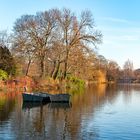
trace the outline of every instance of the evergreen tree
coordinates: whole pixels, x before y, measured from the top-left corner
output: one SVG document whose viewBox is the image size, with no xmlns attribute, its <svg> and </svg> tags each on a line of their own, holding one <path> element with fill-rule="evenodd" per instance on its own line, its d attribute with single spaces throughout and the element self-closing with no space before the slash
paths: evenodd
<svg viewBox="0 0 140 140">
<path fill-rule="evenodd" d="M 10 75 L 14 75 L 15 73 L 15 65 L 14 60 L 9 50 L 6 46 L 2 46 L 1 44 L 0 49 L 0 69 L 1 69 L 7 72 L 9 76 Z"/>
</svg>

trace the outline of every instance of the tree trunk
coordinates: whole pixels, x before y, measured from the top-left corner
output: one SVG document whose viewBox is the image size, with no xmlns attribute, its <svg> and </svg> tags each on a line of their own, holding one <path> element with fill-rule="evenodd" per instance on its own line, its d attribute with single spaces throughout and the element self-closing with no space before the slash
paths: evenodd
<svg viewBox="0 0 140 140">
<path fill-rule="evenodd" d="M 31 60 L 29 60 L 27 67 L 25 76 L 28 76 L 29 68 L 30 68 Z"/>
<path fill-rule="evenodd" d="M 66 78 L 67 72 L 67 61 L 65 61 L 64 66 L 64 80 Z"/>
<path fill-rule="evenodd" d="M 55 70 L 56 65 L 56 61 L 53 62 L 53 67 L 51 72 L 50 75 L 52 78 Z"/>
<path fill-rule="evenodd" d="M 55 72 L 54 70 L 53 79 L 56 79 L 59 71 L 60 66 L 60 62 L 58 60 L 58 62 Z"/>
<path fill-rule="evenodd" d="M 64 65 L 64 77 L 63 75 L 64 79 L 65 79 L 67 75 L 67 71 L 68 59 L 68 53 L 69 55 L 68 50 L 66 56 L 66 57 Z"/>
<path fill-rule="evenodd" d="M 41 70 L 40 77 L 43 77 L 44 75 L 44 65 L 45 67 L 44 62 L 44 57 L 42 57 L 40 61 L 40 68 Z"/>
</svg>

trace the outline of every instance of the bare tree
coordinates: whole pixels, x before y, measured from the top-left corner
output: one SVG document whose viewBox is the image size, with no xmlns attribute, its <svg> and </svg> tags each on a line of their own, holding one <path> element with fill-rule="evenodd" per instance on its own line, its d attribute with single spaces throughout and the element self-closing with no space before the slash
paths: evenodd
<svg viewBox="0 0 140 140">
<path fill-rule="evenodd" d="M 133 71 L 133 62 L 132 62 L 128 59 L 124 64 L 123 68 L 124 70 L 124 77 L 127 78 L 132 78 L 134 74 Z"/>
<path fill-rule="evenodd" d="M 4 31 L 0 31 L 0 46 L 5 46 L 9 47 L 9 41 L 10 39 L 8 35 L 6 30 L 2 30 Z"/>
<path fill-rule="evenodd" d="M 94 23 L 91 12 L 89 11 L 83 11 L 79 17 L 78 17 L 68 9 L 59 10 L 57 9 L 53 9 L 48 11 L 38 13 L 35 15 L 25 15 L 23 16 L 15 22 L 14 31 L 14 41 L 13 45 L 17 53 L 25 58 L 27 64 L 26 75 L 28 75 L 29 69 L 31 64 L 34 60 L 39 62 L 40 74 L 41 77 L 45 75 L 46 71 L 55 79 L 61 73 L 65 79 L 68 72 L 73 72 L 77 75 L 80 75 L 77 73 L 83 73 L 87 70 L 84 66 L 87 60 L 89 65 L 90 66 L 86 66 L 90 69 L 92 69 L 88 67 L 94 67 L 92 62 L 96 59 L 91 59 L 91 51 L 92 51 L 89 46 L 93 46 L 96 47 L 96 44 L 101 43 L 102 39 L 102 33 L 96 29 Z M 93 50 L 92 54 L 94 54 Z M 80 68 L 82 68 L 81 70 L 80 72 Z"/>
<path fill-rule="evenodd" d="M 62 13 L 61 11 L 60 14 L 59 16 L 58 14 L 58 19 L 60 27 L 60 31 L 62 34 L 62 38 L 63 44 L 65 51 L 65 55 L 64 72 L 64 78 L 66 77 L 68 65 L 69 56 L 71 52 L 72 48 L 80 47 L 86 45 L 84 44 L 91 43 L 95 46 L 96 43 L 100 43 L 101 42 L 102 34 L 94 28 L 94 22 L 92 18 L 92 15 L 90 11 L 85 11 L 81 13 L 80 19 L 78 22 L 78 18 L 68 9 L 63 9 Z"/>
<path fill-rule="evenodd" d="M 117 62 L 110 60 L 107 65 L 107 69 L 106 70 L 107 74 L 106 75 L 108 82 L 112 81 L 116 82 L 119 77 L 119 70 L 120 68 L 118 64 L 117 63 Z"/>
<path fill-rule="evenodd" d="M 23 53 L 29 54 L 35 54 L 36 58 L 39 60 L 41 72 L 40 74 L 41 78 L 44 74 L 45 69 L 45 65 L 44 63 L 46 54 L 48 49 L 51 45 L 53 37 L 53 30 L 55 27 L 55 10 L 51 10 L 49 11 L 41 12 L 36 14 L 35 16 L 33 15 L 26 15 L 17 20 L 14 27 L 14 35 L 17 39 L 17 43 L 15 43 L 19 46 L 17 47 L 23 47 L 24 46 L 26 47 L 26 52 Z M 32 57 L 29 57 L 29 63 L 27 64 L 30 64 L 31 60 Z M 22 45 L 23 41 L 24 43 L 25 44 L 22 46 Z M 19 39 L 20 37 L 20 41 Z M 20 43 L 21 45 L 19 45 Z M 30 56 L 32 55 L 28 55 Z"/>
</svg>

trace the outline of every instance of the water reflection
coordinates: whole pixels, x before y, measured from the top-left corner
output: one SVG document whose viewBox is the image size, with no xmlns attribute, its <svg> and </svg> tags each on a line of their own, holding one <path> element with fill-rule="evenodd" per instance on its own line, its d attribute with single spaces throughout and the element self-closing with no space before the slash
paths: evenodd
<svg viewBox="0 0 140 140">
<path fill-rule="evenodd" d="M 72 103 L 71 102 L 69 103 L 49 103 L 48 106 L 49 108 L 54 109 L 68 109 L 72 107 Z"/>
<path fill-rule="evenodd" d="M 111 139 L 115 138 L 119 140 L 121 137 L 125 140 L 128 136 L 126 132 L 131 128 L 132 132 L 128 132 L 130 140 L 135 136 L 131 134 L 135 132 L 137 136 L 136 139 L 140 136 L 139 132 L 140 130 L 140 109 L 138 108 L 139 104 L 140 96 L 139 92 L 140 90 L 140 86 L 136 85 L 119 85 L 115 86 L 111 85 L 96 85 L 98 86 L 89 85 L 86 89 L 79 93 L 72 93 L 71 104 L 63 103 L 51 103 L 47 104 L 29 103 L 22 103 L 22 96 L 19 94 L 0 94 L 0 139 L 4 138 L 2 137 L 13 139 L 30 139 L 39 140 L 46 139 L 55 140 L 59 139 L 64 140 L 90 139 L 94 140 Z M 2 122 L 7 122 L 8 126 L 3 128 Z M 136 125 L 133 125 L 127 122 L 131 122 Z"/>
<path fill-rule="evenodd" d="M 26 123 L 30 124 L 30 128 L 29 129 L 33 131 L 34 128 L 34 134 L 33 136 L 30 132 L 27 137 L 30 138 L 35 139 L 42 139 L 43 136 L 43 139 L 65 139 L 65 137 L 67 130 L 67 125 L 68 119 L 67 121 L 68 110 L 70 107 L 70 105 L 68 104 L 58 104 L 52 103 L 54 104 L 49 104 L 43 105 L 33 108 L 27 109 L 27 108 L 23 110 L 23 114 L 25 119 L 26 119 Z M 28 119 L 29 118 L 31 119 Z M 26 125 L 25 126 L 26 128 Z M 41 138 L 40 137 L 41 135 Z"/>
<path fill-rule="evenodd" d="M 22 105 L 22 109 L 30 109 L 38 107 L 42 107 L 42 106 L 47 104 L 48 103 L 35 102 L 23 102 Z"/>
<path fill-rule="evenodd" d="M 7 94 L 3 93 L 0 93 L 0 121 L 1 123 L 7 120 L 8 120 L 10 113 L 14 110 L 15 104 L 15 94 L 9 93 L 11 94 L 5 93 Z"/>
</svg>

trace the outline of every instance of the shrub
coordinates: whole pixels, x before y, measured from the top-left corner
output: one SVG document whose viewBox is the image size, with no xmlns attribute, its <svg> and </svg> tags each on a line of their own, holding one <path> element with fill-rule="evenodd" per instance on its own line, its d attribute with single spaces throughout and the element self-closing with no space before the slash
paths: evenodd
<svg viewBox="0 0 140 140">
<path fill-rule="evenodd" d="M 69 76 L 68 78 L 67 76 L 68 81 L 72 82 L 72 83 L 80 86 L 84 86 L 85 82 L 83 80 L 73 76 Z"/>
<path fill-rule="evenodd" d="M 6 71 L 0 69 L 0 80 L 6 80 L 8 77 L 8 75 Z"/>
</svg>

